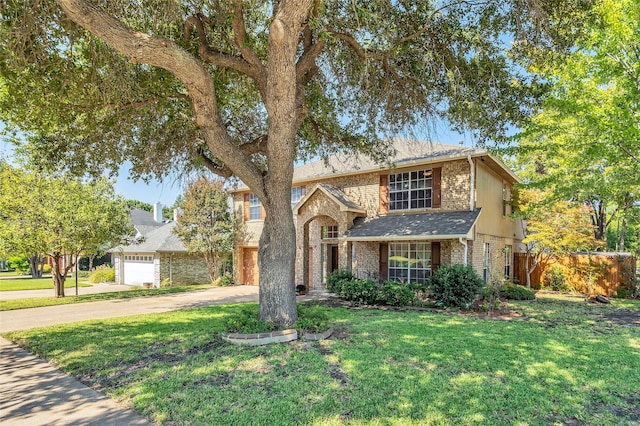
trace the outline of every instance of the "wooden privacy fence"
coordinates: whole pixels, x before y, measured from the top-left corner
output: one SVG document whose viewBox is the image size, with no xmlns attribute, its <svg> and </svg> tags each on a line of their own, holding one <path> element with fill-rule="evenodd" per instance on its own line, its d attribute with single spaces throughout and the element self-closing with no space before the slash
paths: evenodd
<svg viewBox="0 0 640 426">
<path fill-rule="evenodd" d="M 566 278 L 566 283 L 570 285 L 576 292 L 594 294 L 601 294 L 609 296 L 616 296 L 618 287 L 624 284 L 626 280 L 632 279 L 635 273 L 636 259 L 628 253 L 594 253 L 592 254 L 574 254 L 557 257 L 555 256 L 542 259 L 531 275 L 531 286 L 535 289 L 539 289 L 551 267 L 557 265 L 561 267 Z M 514 253 L 514 281 L 519 284 L 526 285 L 526 270 L 525 266 L 526 258 L 526 253 Z"/>
</svg>

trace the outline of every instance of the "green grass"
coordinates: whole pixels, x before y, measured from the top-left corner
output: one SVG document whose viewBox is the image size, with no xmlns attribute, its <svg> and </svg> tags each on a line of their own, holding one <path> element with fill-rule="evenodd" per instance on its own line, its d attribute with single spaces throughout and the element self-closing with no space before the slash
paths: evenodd
<svg viewBox="0 0 640 426">
<path fill-rule="evenodd" d="M 21 274 L 17 272 L 13 271 L 0 271 L 0 277 L 1 277 L 20 276 Z"/>
<path fill-rule="evenodd" d="M 4 311 L 40 307 L 59 305 L 80 303 L 132 298 L 143 297 L 185 292 L 211 288 L 210 284 L 204 285 L 196 285 L 169 287 L 155 289 L 133 288 L 129 290 L 114 292 L 92 294 L 75 296 L 68 295 L 64 298 L 46 297 L 15 299 L 0 301 L 0 311 Z"/>
<path fill-rule="evenodd" d="M 311 343 L 296 342 L 258 347 L 232 346 L 219 338 L 225 319 L 240 312 L 241 305 L 206 307 L 167 313 L 65 325 L 7 334 L 10 338 L 74 376 L 160 424 L 352 425 L 637 425 L 640 418 L 640 327 L 618 325 L 604 315 L 615 313 L 640 313 L 640 302 L 614 301 L 613 306 L 585 304 L 581 298 L 543 295 L 539 301 L 513 303 L 514 307 L 527 316 L 525 320 L 501 321 L 432 312 L 325 308 L 336 331 L 331 340 Z"/>
<path fill-rule="evenodd" d="M 35 278 L 26 277 L 24 278 L 8 278 L 0 280 L 0 291 L 8 291 L 31 290 L 51 289 L 53 293 L 53 280 L 51 277 L 43 278 Z M 65 288 L 75 287 L 75 277 L 68 277 L 65 282 Z M 88 283 L 83 279 L 84 282 L 79 282 L 79 286 L 84 287 L 88 287 L 92 285 Z"/>
</svg>

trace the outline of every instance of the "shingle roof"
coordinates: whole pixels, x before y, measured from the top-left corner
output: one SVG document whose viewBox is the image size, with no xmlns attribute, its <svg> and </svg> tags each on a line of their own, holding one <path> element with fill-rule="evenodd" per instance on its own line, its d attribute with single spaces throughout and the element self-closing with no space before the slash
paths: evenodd
<svg viewBox="0 0 640 426">
<path fill-rule="evenodd" d="M 295 168 L 293 182 L 301 181 L 339 174 L 379 170 L 393 164 L 398 168 L 412 163 L 432 161 L 437 161 L 447 158 L 463 158 L 469 155 L 478 155 L 487 154 L 486 150 L 477 148 L 421 141 L 402 138 L 391 138 L 391 144 L 395 153 L 389 156 L 388 166 L 382 166 L 364 155 L 357 156 L 352 154 L 337 154 L 329 156 L 328 161 L 320 160 L 305 164 Z"/>
<path fill-rule="evenodd" d="M 387 241 L 410 240 L 433 240 L 438 239 L 467 238 L 471 237 L 470 233 L 480 214 L 481 208 L 473 211 L 430 212 L 398 215 L 394 214 L 366 219 L 357 219 L 354 226 L 350 229 L 340 238 L 350 241 Z"/>
<path fill-rule="evenodd" d="M 143 241 L 138 244 L 133 244 L 125 246 L 118 246 L 110 251 L 133 252 L 188 252 L 176 234 L 172 232 L 173 228 L 176 226 L 176 222 L 170 222 L 146 234 Z"/>
<path fill-rule="evenodd" d="M 153 213 L 141 209 L 135 208 L 130 211 L 130 218 L 131 222 L 134 227 L 140 234 L 145 235 L 153 230 L 163 226 L 167 224 L 169 220 L 163 218 L 163 222 L 157 222 L 155 221 Z"/>
</svg>

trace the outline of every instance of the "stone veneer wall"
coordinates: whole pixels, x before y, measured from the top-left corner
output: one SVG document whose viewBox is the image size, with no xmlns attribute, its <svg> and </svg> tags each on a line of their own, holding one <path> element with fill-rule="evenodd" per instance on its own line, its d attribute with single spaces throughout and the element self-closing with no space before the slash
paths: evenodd
<svg viewBox="0 0 640 426">
<path fill-rule="evenodd" d="M 512 245 L 512 256 L 516 249 L 517 242 L 513 239 L 506 238 L 483 234 L 477 234 L 475 240 L 469 242 L 472 255 L 472 264 L 475 270 L 482 276 L 484 264 L 484 244 L 488 241 L 490 250 L 489 263 L 489 280 L 494 279 L 503 278 L 505 263 L 505 258 L 503 250 L 506 245 Z M 511 274 L 513 274 L 513 256 L 512 261 Z"/>
<path fill-rule="evenodd" d="M 470 168 L 469 163 L 465 160 L 456 161 L 443 163 L 442 167 L 441 196 L 441 210 L 448 210 L 453 211 L 468 210 L 470 207 L 469 203 L 470 179 Z"/>
<path fill-rule="evenodd" d="M 376 282 L 379 278 L 380 260 L 380 244 L 377 242 L 353 242 L 353 249 L 352 270 L 357 277 L 361 279 L 372 279 Z"/>
<path fill-rule="evenodd" d="M 206 284 L 212 282 L 208 272 L 205 260 L 203 256 L 184 254 L 176 254 L 162 253 L 160 256 L 160 282 L 167 278 L 171 279 L 173 285 Z"/>
</svg>

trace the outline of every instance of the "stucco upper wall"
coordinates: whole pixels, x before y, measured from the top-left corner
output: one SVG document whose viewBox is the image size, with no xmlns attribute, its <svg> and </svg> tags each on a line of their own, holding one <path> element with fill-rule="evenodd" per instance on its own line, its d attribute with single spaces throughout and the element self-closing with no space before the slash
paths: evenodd
<svg viewBox="0 0 640 426">
<path fill-rule="evenodd" d="M 482 212 L 477 223 L 477 229 L 480 233 L 508 238 L 521 239 L 522 234 L 517 221 L 503 214 L 503 185 L 506 185 L 506 199 L 510 201 L 512 188 L 512 184 L 506 181 L 499 175 L 492 170 L 479 159 L 475 159 L 476 167 L 476 207 L 482 207 Z M 506 214 L 511 213 L 508 206 Z"/>
</svg>

